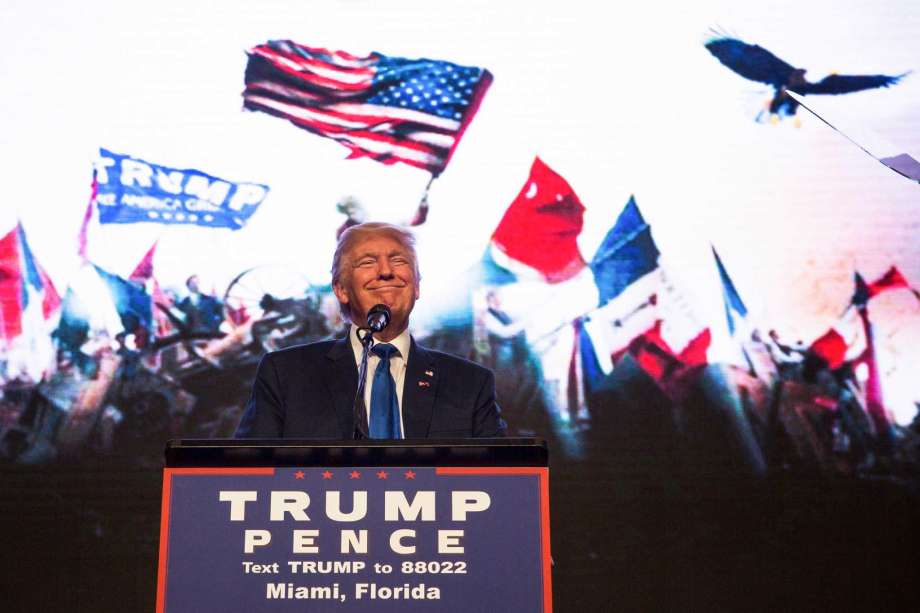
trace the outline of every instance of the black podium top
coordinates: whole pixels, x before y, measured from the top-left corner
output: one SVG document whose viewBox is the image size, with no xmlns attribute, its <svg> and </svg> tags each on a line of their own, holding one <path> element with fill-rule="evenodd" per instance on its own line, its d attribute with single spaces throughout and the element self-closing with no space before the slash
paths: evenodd
<svg viewBox="0 0 920 613">
<path fill-rule="evenodd" d="M 171 440 L 166 444 L 165 457 L 167 467 L 201 467 L 318 466 L 326 467 L 345 466 L 507 466 L 531 466 L 544 467 L 548 465 L 548 450 L 544 440 L 530 438 L 481 438 L 473 439 L 365 440 L 361 441 L 274 439 L 189 439 Z"/>
</svg>

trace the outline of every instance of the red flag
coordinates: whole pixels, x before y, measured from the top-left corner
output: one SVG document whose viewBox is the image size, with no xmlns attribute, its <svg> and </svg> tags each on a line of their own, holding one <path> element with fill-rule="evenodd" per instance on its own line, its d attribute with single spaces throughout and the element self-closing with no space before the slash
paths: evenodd
<svg viewBox="0 0 920 613">
<path fill-rule="evenodd" d="M 687 343 L 681 351 L 675 352 L 661 335 L 662 321 L 657 319 L 653 327 L 630 343 L 628 350 L 638 363 L 660 386 L 672 400 L 679 400 L 693 380 L 693 376 L 708 363 L 706 353 L 711 342 L 711 334 L 709 328 L 705 329 Z"/>
<path fill-rule="evenodd" d="M 173 329 L 172 323 L 168 317 L 162 310 L 162 308 L 168 308 L 172 306 L 173 302 L 167 294 L 163 292 L 156 279 L 153 279 L 152 295 L 154 320 L 156 324 L 156 334 L 161 337 L 169 334 Z"/>
<path fill-rule="evenodd" d="M 227 317 L 234 326 L 238 326 L 243 324 L 250 320 L 251 316 L 248 312 L 245 303 L 240 303 L 240 307 L 235 308 L 228 303 L 225 306 L 227 313 Z"/>
<path fill-rule="evenodd" d="M 535 158 L 528 179 L 505 213 L 492 237 L 493 244 L 509 257 L 539 271 L 548 282 L 555 283 L 571 279 L 586 266 L 576 240 L 583 227 L 583 216 L 585 208 L 567 181 L 539 159 Z"/>
<path fill-rule="evenodd" d="M 711 334 L 709 328 L 706 328 L 688 342 L 688 343 L 678 355 L 678 357 L 684 366 L 692 368 L 708 364 L 707 352 L 711 342 Z"/>
<path fill-rule="evenodd" d="M 158 243 L 158 239 L 151 246 L 136 266 L 130 275 L 128 280 L 144 285 L 149 293 L 153 304 L 153 316 L 156 336 L 161 337 L 168 335 L 173 329 L 172 323 L 162 309 L 173 306 L 173 302 L 167 294 L 163 291 L 154 275 L 154 259 Z"/>
<path fill-rule="evenodd" d="M 22 291 L 21 276 L 19 268 L 19 255 L 16 229 L 0 238 L 0 339 L 10 340 L 20 334 L 21 330 L 20 317 L 21 313 L 20 298 Z"/>
<path fill-rule="evenodd" d="M 661 335 L 662 322 L 660 319 L 655 322 L 654 326 L 631 342 L 628 349 L 629 353 L 634 357 L 642 368 L 658 382 L 679 366 L 679 359 Z"/>
<path fill-rule="evenodd" d="M 130 275 L 129 280 L 143 283 L 149 280 L 153 277 L 153 260 L 158 243 L 156 240 L 138 264 Z"/>
<path fill-rule="evenodd" d="M 828 364 L 829 368 L 834 369 L 838 368 L 844 364 L 845 360 L 845 355 L 848 348 L 845 340 L 837 331 L 831 328 L 823 335 L 814 341 L 809 348 L 812 353 L 825 360 Z"/>
<path fill-rule="evenodd" d="M 920 294 L 910 286 L 906 279 L 896 266 L 892 266 L 885 274 L 876 280 L 868 284 L 868 289 L 869 297 L 873 297 L 887 290 L 902 288 L 909 289 L 920 299 Z"/>
<path fill-rule="evenodd" d="M 62 300 L 50 278 L 45 271 L 40 265 L 36 265 L 41 279 L 41 284 L 44 289 L 42 304 L 42 309 L 43 315 L 47 320 L 61 306 Z"/>
<path fill-rule="evenodd" d="M 10 232 L 0 238 L 0 340 L 10 341 L 24 332 L 23 322 L 27 309 L 36 308 L 35 298 L 40 298 L 40 318 L 47 321 L 61 305 L 61 298 L 48 275 L 35 258 L 29 245 L 22 224 L 17 224 Z"/>
</svg>

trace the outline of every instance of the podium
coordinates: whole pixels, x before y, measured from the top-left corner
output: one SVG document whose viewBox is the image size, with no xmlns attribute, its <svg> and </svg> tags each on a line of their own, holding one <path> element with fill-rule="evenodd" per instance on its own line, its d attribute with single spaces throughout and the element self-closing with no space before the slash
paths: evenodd
<svg viewBox="0 0 920 613">
<path fill-rule="evenodd" d="M 164 472 L 156 612 L 161 613 L 199 612 L 406 611 L 458 612 L 483 611 L 550 612 L 552 607 L 547 452 L 546 443 L 533 439 L 490 439 L 367 441 L 303 441 L 285 440 L 180 440 L 168 442 Z"/>
</svg>

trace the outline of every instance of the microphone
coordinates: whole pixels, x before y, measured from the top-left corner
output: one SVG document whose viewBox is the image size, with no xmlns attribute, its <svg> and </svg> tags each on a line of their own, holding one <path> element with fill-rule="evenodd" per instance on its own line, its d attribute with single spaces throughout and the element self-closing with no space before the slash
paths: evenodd
<svg viewBox="0 0 920 613">
<path fill-rule="evenodd" d="M 389 307 L 383 304 L 377 304 L 370 309 L 367 315 L 367 328 L 359 328 L 358 337 L 363 347 L 362 356 L 358 374 L 358 384 L 353 406 L 353 420 L 354 424 L 353 435 L 354 440 L 361 440 L 369 438 L 367 422 L 368 418 L 367 407 L 365 406 L 364 393 L 366 381 L 367 366 L 370 348 L 373 343 L 372 333 L 382 331 L 389 324 L 391 316 Z M 363 336 L 359 333 L 362 331 L 366 332 Z"/>
<path fill-rule="evenodd" d="M 374 332 L 379 332 L 386 328 L 390 321 L 391 315 L 389 307 L 383 304 L 377 304 L 370 309 L 367 315 L 367 326 Z"/>
</svg>

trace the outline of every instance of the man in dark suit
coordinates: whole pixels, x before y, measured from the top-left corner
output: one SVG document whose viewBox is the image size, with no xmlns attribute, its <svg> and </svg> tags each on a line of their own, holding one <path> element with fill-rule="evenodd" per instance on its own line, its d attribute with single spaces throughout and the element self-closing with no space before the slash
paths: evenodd
<svg viewBox="0 0 920 613">
<path fill-rule="evenodd" d="M 201 291 L 199 277 L 193 274 L 186 281 L 186 286 L 190 294 L 179 302 L 175 307 L 185 315 L 185 324 L 190 332 L 202 332 L 216 334 L 220 333 L 220 326 L 224 319 L 223 305 L 217 298 Z"/>
<path fill-rule="evenodd" d="M 466 360 L 420 346 L 408 333 L 409 317 L 419 294 L 419 275 L 413 235 L 401 227 L 378 223 L 368 223 L 349 227 L 340 237 L 332 266 L 332 286 L 346 320 L 352 322 L 347 337 L 298 346 L 267 354 L 261 361 L 248 405 L 237 430 L 236 437 L 352 439 L 356 427 L 353 406 L 358 387 L 358 366 L 362 351 L 356 327 L 366 321 L 368 312 L 373 305 L 386 304 L 392 314 L 389 325 L 374 336 L 374 348 L 369 360 L 364 399 L 369 414 L 365 426 L 372 438 L 447 438 L 504 436 L 505 426 L 496 403 L 493 372 Z"/>
</svg>

